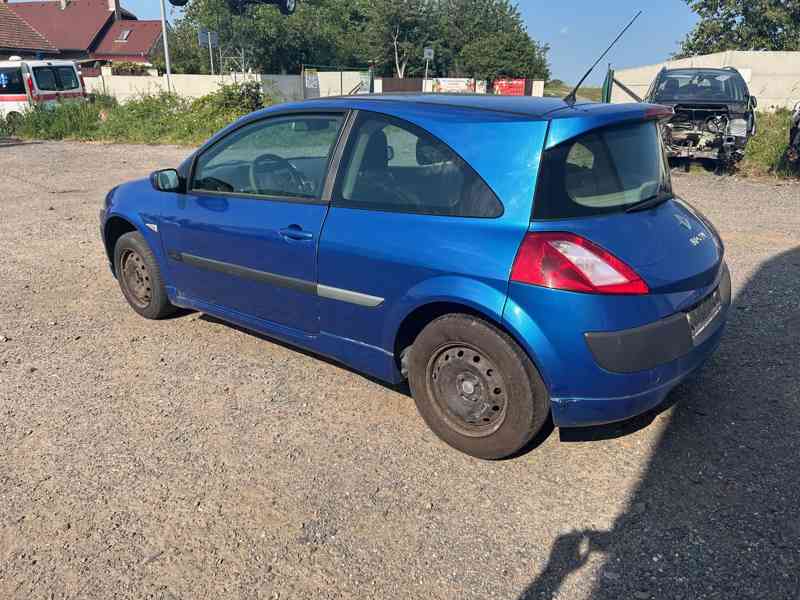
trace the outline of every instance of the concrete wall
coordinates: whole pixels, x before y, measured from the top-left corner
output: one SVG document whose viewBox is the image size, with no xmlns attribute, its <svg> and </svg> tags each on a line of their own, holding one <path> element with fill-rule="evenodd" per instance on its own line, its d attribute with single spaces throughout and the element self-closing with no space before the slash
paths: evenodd
<svg viewBox="0 0 800 600">
<path fill-rule="evenodd" d="M 197 98 L 218 90 L 220 85 L 244 81 L 260 81 L 266 94 L 275 96 L 282 101 L 298 100 L 302 98 L 302 82 L 300 76 L 286 75 L 235 74 L 235 76 L 187 75 L 172 75 L 171 79 L 174 90 L 180 95 L 191 98 Z M 105 93 L 116 97 L 121 103 L 140 95 L 157 93 L 168 90 L 166 76 L 126 76 L 112 75 L 109 68 L 103 68 L 101 77 L 85 77 L 86 85 L 90 92 Z"/>
<path fill-rule="evenodd" d="M 661 68 L 702 67 L 718 68 L 728 66 L 737 68 L 747 82 L 752 95 L 757 97 L 760 110 L 772 110 L 783 107 L 791 109 L 800 98 L 800 52 L 782 52 L 730 51 L 632 68 L 616 70 L 615 77 L 642 98 L 646 93 Z M 632 100 L 620 87 L 615 85 L 611 102 L 631 102 Z"/>
</svg>

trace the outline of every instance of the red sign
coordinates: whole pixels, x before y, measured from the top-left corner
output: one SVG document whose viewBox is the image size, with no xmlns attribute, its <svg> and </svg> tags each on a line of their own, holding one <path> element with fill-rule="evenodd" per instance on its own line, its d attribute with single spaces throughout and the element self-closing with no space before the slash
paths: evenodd
<svg viewBox="0 0 800 600">
<path fill-rule="evenodd" d="M 517 96 L 525 96 L 525 85 L 526 81 L 523 77 L 522 79 L 496 79 L 493 84 L 494 92 L 496 95 Z"/>
</svg>

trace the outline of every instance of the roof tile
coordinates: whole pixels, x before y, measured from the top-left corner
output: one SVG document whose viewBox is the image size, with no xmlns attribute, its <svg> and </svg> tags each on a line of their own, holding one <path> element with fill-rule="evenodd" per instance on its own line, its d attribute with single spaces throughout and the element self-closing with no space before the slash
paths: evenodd
<svg viewBox="0 0 800 600">
<path fill-rule="evenodd" d="M 8 4 L 0 3 L 0 48 L 39 51 L 54 53 L 58 52 L 57 48 L 53 45 L 42 35 L 22 18 L 10 9 Z"/>
</svg>

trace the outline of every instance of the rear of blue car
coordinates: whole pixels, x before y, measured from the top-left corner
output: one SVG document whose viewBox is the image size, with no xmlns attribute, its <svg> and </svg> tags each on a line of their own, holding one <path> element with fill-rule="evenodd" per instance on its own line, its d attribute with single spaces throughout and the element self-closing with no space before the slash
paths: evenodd
<svg viewBox="0 0 800 600">
<path fill-rule="evenodd" d="M 730 275 L 724 260 L 724 247 L 714 227 L 693 208 L 674 196 L 657 124 L 657 110 L 585 130 L 572 137 L 574 123 L 553 121 L 543 156 L 529 231 L 515 260 L 503 319 L 518 335 L 534 358 L 550 393 L 553 419 L 558 426 L 587 426 L 626 419 L 661 404 L 671 389 L 700 366 L 719 345 L 731 297 Z"/>
</svg>

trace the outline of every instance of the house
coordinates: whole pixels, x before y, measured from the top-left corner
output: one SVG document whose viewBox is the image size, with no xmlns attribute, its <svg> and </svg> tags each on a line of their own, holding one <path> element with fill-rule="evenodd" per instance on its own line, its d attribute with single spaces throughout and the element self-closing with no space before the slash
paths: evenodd
<svg viewBox="0 0 800 600">
<path fill-rule="evenodd" d="M 26 58 L 33 58 L 39 55 L 56 56 L 59 50 L 43 36 L 15 13 L 4 3 L 0 3 L 0 60 L 5 60 L 12 56 L 20 56 Z"/>
<path fill-rule="evenodd" d="M 58 52 L 59 57 L 87 63 L 97 60 L 149 63 L 161 47 L 161 21 L 138 20 L 135 14 L 121 7 L 118 0 L 54 0 L 11 2 L 0 0 L 0 4 L 6 12 L 13 14 L 33 31 L 38 33 L 51 48 Z"/>
</svg>

